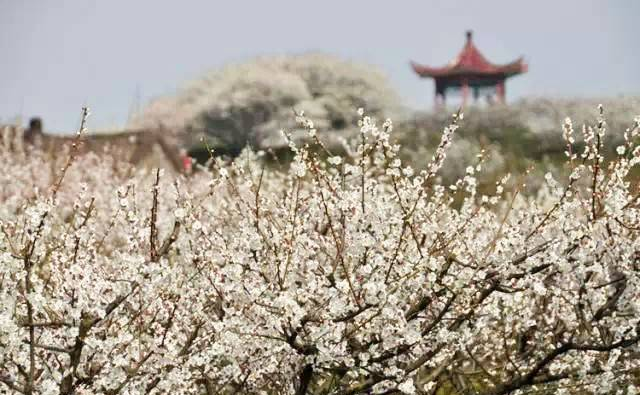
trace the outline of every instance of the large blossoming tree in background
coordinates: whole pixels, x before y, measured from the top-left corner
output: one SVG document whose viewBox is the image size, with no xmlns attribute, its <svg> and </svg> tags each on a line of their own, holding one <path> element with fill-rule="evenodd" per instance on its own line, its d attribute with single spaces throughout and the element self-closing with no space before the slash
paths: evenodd
<svg viewBox="0 0 640 395">
<path fill-rule="evenodd" d="M 312 53 L 303 55 L 263 57 L 211 71 L 180 90 L 176 95 L 160 98 L 152 102 L 133 122 L 133 126 L 154 127 L 161 125 L 178 133 L 186 145 L 198 145 L 201 137 L 213 140 L 211 144 L 236 156 L 247 144 L 256 149 L 283 145 L 278 130 L 293 127 L 294 111 L 305 111 L 323 131 L 344 132 L 356 123 L 353 108 L 366 107 L 371 114 L 389 116 L 402 110 L 399 99 L 382 73 L 372 66 L 356 64 L 326 54 Z"/>
<path fill-rule="evenodd" d="M 54 174 L 39 171 L 44 153 L 2 150 L 0 212 L 0 390 L 10 394 L 243 394 L 485 393 L 635 393 L 638 380 L 640 216 L 639 188 L 629 175 L 639 165 L 638 122 L 624 133 L 615 160 L 607 161 L 600 155 L 607 125 L 601 116 L 594 128 L 585 128 L 585 150 L 575 151 L 572 123 L 563 125 L 570 177 L 558 181 L 549 174 L 539 197 L 523 196 L 521 177 L 503 177 L 489 195 L 476 190 L 476 174 L 483 172 L 483 157 L 453 184 L 441 184 L 437 178 L 462 117 L 458 114 L 444 130 L 434 155 L 418 173 L 397 158 L 400 147 L 390 144 L 391 122 L 377 126 L 372 118 L 357 113 L 360 130 L 348 157 L 326 152 L 313 123 L 303 116 L 296 117 L 311 142 L 303 147 L 285 135 L 296 158 L 287 171 L 270 171 L 248 150 L 230 165 L 219 161 L 188 179 L 170 180 L 160 172 L 137 169 L 87 156 L 75 158 L 73 146 Z"/>
</svg>

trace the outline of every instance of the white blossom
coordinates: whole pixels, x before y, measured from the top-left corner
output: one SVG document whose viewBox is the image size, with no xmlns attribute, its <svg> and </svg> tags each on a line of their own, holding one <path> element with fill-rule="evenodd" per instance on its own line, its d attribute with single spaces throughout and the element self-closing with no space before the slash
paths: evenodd
<svg viewBox="0 0 640 395">
<path fill-rule="evenodd" d="M 264 166 L 263 157 L 246 152 L 230 163 L 221 160 L 186 177 L 165 173 L 155 188 L 155 172 L 142 168 L 116 166 L 116 158 L 81 155 L 74 159 L 56 196 L 51 196 L 51 175 L 38 170 L 47 159 L 56 170 L 64 158 L 35 150 L 28 157 L 0 144 L 0 202 L 0 393 L 24 394 L 33 358 L 33 394 L 61 394 L 69 383 L 79 395 L 118 391 L 123 394 L 153 393 L 202 394 L 212 387 L 249 394 L 296 393 L 310 374 L 309 391 L 369 393 L 383 392 L 420 393 L 461 383 L 478 383 L 477 391 L 498 392 L 502 387 L 525 393 L 535 391 L 576 393 L 635 393 L 640 308 L 638 266 L 640 206 L 633 174 L 640 151 L 633 138 L 624 146 L 630 157 L 600 158 L 589 149 L 585 162 L 568 157 L 566 170 L 525 175 L 540 187 L 536 194 L 514 189 L 522 177 L 497 176 L 494 188 L 479 188 L 487 167 L 464 163 L 462 177 L 451 183 L 442 183 L 438 173 L 447 167 L 446 155 L 460 116 L 445 128 L 433 159 L 420 168 L 406 166 L 384 130 L 362 112 L 361 133 L 341 156 L 319 153 L 285 135 L 294 159 L 280 170 Z M 298 113 L 303 127 L 315 128 Z"/>
</svg>

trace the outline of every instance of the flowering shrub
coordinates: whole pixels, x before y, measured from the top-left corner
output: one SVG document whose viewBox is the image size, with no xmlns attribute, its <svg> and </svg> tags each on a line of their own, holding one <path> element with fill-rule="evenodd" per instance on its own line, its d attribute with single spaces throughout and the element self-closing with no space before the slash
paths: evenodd
<svg viewBox="0 0 640 395">
<path fill-rule="evenodd" d="M 636 97 L 621 97 L 598 100 L 590 99 L 559 99 L 533 98 L 521 99 L 507 106 L 499 105 L 485 107 L 471 106 L 465 110 L 466 120 L 448 154 L 449 162 L 440 174 L 447 183 L 465 175 L 465 168 L 473 163 L 473 158 L 483 150 L 489 154 L 486 158 L 482 177 L 478 180 L 482 191 L 486 185 L 490 186 L 506 172 L 519 173 L 531 168 L 533 176 L 528 178 L 526 192 L 531 193 L 537 191 L 545 173 L 550 170 L 555 174 L 563 174 L 565 158 L 563 137 L 558 128 L 568 116 L 577 125 L 593 123 L 597 115 L 596 108 L 600 101 L 607 110 L 607 126 L 615 133 L 609 133 L 602 142 L 604 156 L 616 156 L 615 148 L 624 143 L 622 132 L 631 125 L 629 114 L 640 114 L 640 100 Z M 398 132 L 394 137 L 403 148 L 399 154 L 403 161 L 419 169 L 424 165 L 424 157 L 430 157 L 439 138 L 441 125 L 447 120 L 446 112 L 418 113 L 400 122 L 397 126 Z M 576 149 L 583 149 L 583 134 L 579 132 L 574 136 Z"/>
<path fill-rule="evenodd" d="M 9 394 L 201 394 L 230 393 L 263 394 L 458 393 L 605 392 L 619 390 L 633 395 L 638 378 L 640 209 L 638 189 L 626 176 L 640 162 L 639 119 L 625 134 L 616 160 L 605 162 L 600 152 L 607 125 L 601 117 L 595 128 L 586 129 L 586 148 L 578 153 L 572 145 L 573 127 L 567 122 L 564 133 L 571 177 L 561 181 L 547 174 L 540 197 L 522 196 L 520 179 L 501 178 L 490 195 L 476 190 L 476 175 L 484 170 L 482 157 L 450 186 L 436 182 L 462 116 L 454 115 L 425 169 L 417 172 L 396 158 L 401 147 L 389 143 L 392 122 L 381 124 L 359 112 L 360 133 L 345 158 L 326 150 L 327 161 L 316 153 L 325 150 L 312 122 L 300 114 L 297 118 L 312 142 L 301 147 L 285 133 L 295 157 L 288 170 L 272 171 L 263 166 L 258 155 L 245 151 L 233 164 L 218 162 L 191 177 L 171 180 L 161 172 L 126 167 L 89 155 L 77 157 L 73 146 L 53 173 L 42 171 L 43 154 L 36 151 L 19 154 L 2 149 L 0 231 L 0 389 Z"/>
<path fill-rule="evenodd" d="M 640 97 L 627 97 L 590 99 L 586 98 L 566 99 L 552 98 L 524 98 L 507 105 L 497 105 L 485 107 L 477 106 L 471 106 L 466 110 L 469 120 L 465 124 L 465 135 L 471 135 L 482 132 L 492 139 L 500 139 L 510 129 L 519 129 L 532 135 L 531 137 L 537 139 L 539 144 L 545 144 L 544 148 L 558 149 L 558 142 L 562 143 L 556 125 L 569 116 L 575 124 L 591 123 L 593 119 L 594 108 L 601 104 L 607 109 L 607 121 L 612 130 L 623 130 L 629 126 L 629 114 L 637 114 L 640 110 Z M 418 114 L 413 121 L 415 128 L 434 130 L 446 120 L 446 113 L 440 112 Z M 615 135 L 609 138 L 619 138 Z"/>
</svg>

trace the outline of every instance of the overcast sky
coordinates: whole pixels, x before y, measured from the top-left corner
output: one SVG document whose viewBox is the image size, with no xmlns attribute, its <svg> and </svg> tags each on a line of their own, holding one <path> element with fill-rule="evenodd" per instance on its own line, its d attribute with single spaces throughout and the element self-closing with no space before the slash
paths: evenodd
<svg viewBox="0 0 640 395">
<path fill-rule="evenodd" d="M 518 1 L 357 1 L 335 0 L 309 1 L 211 1 L 107 0 L 103 1 L 25 0 L 0 0 L 0 122 L 37 115 L 42 117 L 48 131 L 70 131 L 77 127 L 80 109 L 85 104 L 92 108 L 91 128 L 98 129 L 124 126 L 132 108 L 160 95 L 171 93 L 183 83 L 212 68 L 258 55 L 292 53 L 317 50 L 376 65 L 385 72 L 408 105 L 418 108 L 431 108 L 434 83 L 418 79 L 408 66 L 410 60 L 436 66 L 443 65 L 456 55 L 464 43 L 464 30 L 473 29 L 476 44 L 490 61 L 502 64 L 524 54 L 530 66 L 529 73 L 510 80 L 507 85 L 508 100 L 526 96 L 589 96 L 640 95 L 640 41 L 639 36 L 640 1 L 542 0 Z"/>
</svg>

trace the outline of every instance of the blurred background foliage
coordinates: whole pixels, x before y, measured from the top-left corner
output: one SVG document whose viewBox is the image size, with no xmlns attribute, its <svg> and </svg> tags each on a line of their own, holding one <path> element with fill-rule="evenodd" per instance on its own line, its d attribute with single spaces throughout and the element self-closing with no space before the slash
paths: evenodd
<svg viewBox="0 0 640 395">
<path fill-rule="evenodd" d="M 303 141 L 309 137 L 295 124 L 295 113 L 301 111 L 314 122 L 320 138 L 333 153 L 344 154 L 349 140 L 357 136 L 358 108 L 362 107 L 381 123 L 388 117 L 394 120 L 394 138 L 402 147 L 400 154 L 405 164 L 419 170 L 426 166 L 440 139 L 440 135 L 455 107 L 419 112 L 411 111 L 404 105 L 384 74 L 373 66 L 346 61 L 334 56 L 317 53 L 298 55 L 263 57 L 211 71 L 188 84 L 174 95 L 155 99 L 130 123 L 132 128 L 148 128 L 160 126 L 174 134 L 177 144 L 188 149 L 190 155 L 202 164 L 209 158 L 208 145 L 218 156 L 235 157 L 246 147 L 270 153 L 264 156 L 274 163 L 286 162 L 291 156 L 280 130 L 284 130 L 296 140 Z M 476 163 L 478 154 L 483 150 L 485 154 L 484 168 L 480 183 L 490 188 L 498 178 L 506 173 L 521 174 L 528 170 L 532 174 L 548 172 L 563 173 L 566 145 L 562 138 L 562 124 L 567 117 L 573 121 L 577 152 L 581 149 L 582 125 L 595 125 L 599 103 L 604 106 L 608 132 L 605 149 L 611 156 L 622 140 L 624 131 L 633 124 L 634 115 L 640 114 L 640 97 L 620 97 L 581 99 L 526 98 L 507 104 L 472 104 L 463 110 L 465 115 L 448 155 L 448 164 L 439 175 L 449 183 L 464 175 L 467 167 Z M 537 190 L 536 184 L 529 184 L 528 189 Z"/>
</svg>

